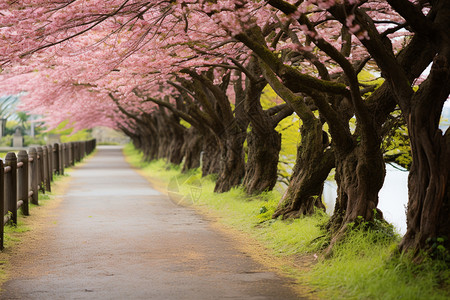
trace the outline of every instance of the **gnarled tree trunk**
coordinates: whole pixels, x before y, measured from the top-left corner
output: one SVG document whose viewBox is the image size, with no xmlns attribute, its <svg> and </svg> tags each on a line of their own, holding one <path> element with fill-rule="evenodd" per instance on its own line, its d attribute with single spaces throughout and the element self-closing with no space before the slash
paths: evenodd
<svg viewBox="0 0 450 300">
<path fill-rule="evenodd" d="M 201 153 L 202 173 L 202 177 L 212 174 L 218 174 L 220 170 L 220 151 L 217 140 L 214 136 L 210 135 L 204 135 L 202 143 L 203 144 Z"/>
<path fill-rule="evenodd" d="M 181 164 L 182 160 L 183 160 L 184 154 L 182 151 L 184 140 L 183 130 L 179 129 L 175 129 L 172 135 L 171 144 L 170 142 L 169 151 L 169 155 L 168 159 L 170 163 L 177 165 Z"/>
<path fill-rule="evenodd" d="M 167 130 L 169 133 L 170 140 L 170 144 L 168 150 L 168 161 L 173 164 L 177 165 L 181 164 L 182 160 L 183 160 L 184 154 L 182 150 L 184 142 L 184 138 L 186 130 L 186 128 L 179 123 L 179 119 L 174 117 L 175 116 L 171 116 L 167 118 Z"/>
<path fill-rule="evenodd" d="M 229 127 L 224 134 L 224 138 L 220 142 L 221 157 L 220 162 L 220 171 L 214 190 L 214 192 L 220 193 L 229 191 L 233 187 L 237 186 L 240 184 L 245 172 L 245 166 L 243 146 L 244 140 L 245 142 L 246 133 L 240 129 L 237 124 Z"/>
<path fill-rule="evenodd" d="M 412 125 L 410 131 L 413 160 L 408 180 L 409 196 L 407 215 L 407 231 L 400 245 L 400 249 L 404 251 L 413 250 L 415 253 L 419 249 L 430 249 L 434 243 L 441 244 L 447 248 L 445 249 L 450 249 L 449 239 L 450 235 L 450 199 L 449 195 L 450 187 L 450 133 L 449 129 L 444 136 L 439 130 L 432 129 L 426 124 L 418 120 L 417 123 Z M 444 238 L 443 243 L 437 243 L 437 238 Z"/>
<path fill-rule="evenodd" d="M 140 138 L 140 142 L 141 146 L 140 148 L 143 152 L 145 162 L 146 161 L 151 161 L 158 158 L 158 151 L 160 142 L 156 131 L 154 130 L 154 126 L 150 117 L 146 119 L 148 126 L 142 126 L 138 127 Z"/>
<path fill-rule="evenodd" d="M 335 177 L 338 185 L 338 193 L 334 213 L 331 219 L 328 227 L 332 234 L 332 239 L 326 253 L 329 253 L 336 242 L 344 236 L 348 228 L 348 224 L 353 222 L 357 225 L 364 221 L 371 221 L 376 217 L 379 219 L 384 219 L 381 211 L 377 209 L 378 201 L 378 193 L 384 183 L 385 171 L 385 166 L 380 147 L 367 147 L 364 142 L 355 141 L 355 146 L 351 146 L 347 149 L 336 149 L 336 173 Z"/>
<path fill-rule="evenodd" d="M 284 218 L 293 217 L 298 217 L 302 215 L 312 215 L 316 209 L 326 209 L 321 199 L 324 183 L 329 173 L 334 166 L 335 160 L 333 151 L 328 146 L 328 138 L 325 138 L 326 133 L 322 131 L 322 125 L 320 120 L 316 119 L 312 121 L 304 122 L 301 131 L 301 143 L 298 148 L 296 161 L 289 185 L 280 202 L 272 218 L 280 216 Z"/>
<path fill-rule="evenodd" d="M 281 135 L 274 129 L 281 119 L 277 121 L 266 111 L 264 111 L 261 105 L 261 95 L 264 88 L 267 84 L 267 81 L 263 79 L 261 70 L 257 58 L 252 56 L 247 66 L 247 70 L 252 74 L 252 77 L 246 78 L 245 83 L 244 111 L 251 125 L 251 131 L 247 133 L 248 158 L 243 181 L 244 190 L 249 194 L 255 194 L 267 191 L 272 190 L 276 183 L 277 177 L 277 170 L 279 157 L 279 153 L 281 149 Z M 283 118 L 293 113 L 290 108 L 289 112 L 283 114 Z M 275 114 L 281 110 L 277 110 L 272 113 Z"/>
<path fill-rule="evenodd" d="M 279 157 L 279 153 L 281 149 L 281 135 L 272 128 L 270 126 L 264 136 L 258 135 L 252 130 L 247 135 L 248 157 L 245 175 L 243 181 L 244 190 L 249 194 L 253 194 L 262 192 L 272 190 L 276 183 L 277 177 L 277 169 Z"/>
<path fill-rule="evenodd" d="M 183 152 L 184 160 L 182 171 L 184 173 L 192 169 L 198 168 L 200 165 L 200 159 L 202 148 L 202 137 L 194 127 L 190 127 L 185 133 L 183 146 L 181 151 Z"/>
<path fill-rule="evenodd" d="M 444 135 L 438 127 L 443 106 L 450 92 L 450 45 L 445 50 L 434 58 L 429 78 L 422 84 L 417 92 L 413 94 L 411 101 L 402 103 L 408 103 L 410 107 L 402 107 L 407 122 L 410 139 L 412 158 L 412 163 L 408 180 L 409 195 L 407 215 L 407 231 L 400 245 L 401 251 L 412 251 L 416 255 L 422 250 L 431 250 L 431 255 L 438 255 L 435 249 L 439 244 L 450 250 L 450 223 L 449 219 L 450 213 L 450 132 L 449 128 Z"/>
</svg>

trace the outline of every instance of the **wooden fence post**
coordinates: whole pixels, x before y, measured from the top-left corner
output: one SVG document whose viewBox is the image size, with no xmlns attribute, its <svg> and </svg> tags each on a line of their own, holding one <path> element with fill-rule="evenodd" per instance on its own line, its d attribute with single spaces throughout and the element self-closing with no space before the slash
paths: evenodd
<svg viewBox="0 0 450 300">
<path fill-rule="evenodd" d="M 84 159 L 86 155 L 86 142 L 84 141 L 80 142 L 82 143 L 82 158 Z"/>
<path fill-rule="evenodd" d="M 63 167 L 66 168 L 67 168 L 67 157 L 68 159 L 67 154 L 68 154 L 67 151 L 67 144 L 65 143 L 62 144 L 63 154 Z"/>
<path fill-rule="evenodd" d="M 74 142 L 75 151 L 74 160 L 75 158 L 75 163 L 80 161 L 79 156 L 80 158 L 80 151 L 79 142 Z"/>
<path fill-rule="evenodd" d="M 80 162 L 82 159 L 82 146 L 81 142 L 77 142 L 78 146 L 78 160 L 76 161 Z"/>
<path fill-rule="evenodd" d="M 62 160 L 63 162 L 63 157 L 62 144 L 60 143 L 58 143 L 58 160 L 59 166 L 58 164 L 59 174 L 62 175 L 64 174 L 64 172 L 62 168 L 63 164 Z"/>
<path fill-rule="evenodd" d="M 65 143 L 65 168 L 71 167 L 70 166 L 70 148 L 69 143 Z"/>
<path fill-rule="evenodd" d="M 28 166 L 29 158 L 28 153 L 24 150 L 20 150 L 17 157 L 18 163 L 17 176 L 18 184 L 17 182 L 18 188 L 18 199 L 23 201 L 21 208 L 23 214 L 27 216 L 29 215 L 29 190 L 28 175 L 29 177 L 28 170 Z"/>
<path fill-rule="evenodd" d="M 66 145 L 65 143 L 61 143 L 60 145 L 61 151 L 62 152 L 61 155 L 61 161 L 62 169 L 64 170 L 66 166 Z"/>
<path fill-rule="evenodd" d="M 43 146 L 43 168 L 44 180 L 45 190 L 50 192 L 51 190 L 51 186 L 49 172 L 48 167 L 49 169 L 49 155 L 48 148 L 47 146 Z"/>
<path fill-rule="evenodd" d="M 60 175 L 64 175 L 64 145 L 65 144 L 61 143 L 59 145 L 59 155 L 60 171 Z"/>
<path fill-rule="evenodd" d="M 69 144 L 69 162 L 71 166 L 74 166 L 75 162 L 74 157 L 74 144 L 75 143 L 71 142 Z"/>
<path fill-rule="evenodd" d="M 4 250 L 4 219 L 5 213 L 4 190 L 5 192 L 4 185 L 4 167 L 3 162 L 4 161 L 0 160 L 0 213 L 1 219 L 2 221 L 0 225 L 0 250 Z"/>
<path fill-rule="evenodd" d="M 96 139 L 93 139 L 91 142 L 91 146 L 90 153 L 91 153 L 95 150 L 96 146 Z"/>
<path fill-rule="evenodd" d="M 35 148 L 37 149 L 38 161 L 38 181 L 39 189 L 44 193 L 45 193 L 44 178 L 44 165 L 43 152 L 43 148 L 39 146 L 39 147 Z"/>
<path fill-rule="evenodd" d="M 5 175 L 5 192 L 7 207 L 7 211 L 11 213 L 11 220 L 14 225 L 17 225 L 17 158 L 14 152 L 8 152 L 5 158 L 5 165 L 8 169 Z"/>
<path fill-rule="evenodd" d="M 52 182 L 53 180 L 53 149 L 52 145 L 47 145 L 48 151 L 48 173 L 49 181 Z"/>
<path fill-rule="evenodd" d="M 24 215 L 29 215 L 29 200 L 31 196 L 31 203 L 39 205 L 38 193 L 39 189 L 50 191 L 51 187 L 50 181 L 53 181 L 53 172 L 62 175 L 64 174 L 64 168 L 79 162 L 87 155 L 94 151 L 96 146 L 96 139 L 88 141 L 67 143 L 63 144 L 54 143 L 56 144 L 37 148 L 31 147 L 28 153 L 23 150 L 19 151 L 18 156 L 11 152 L 6 155 L 4 162 L 0 159 L 0 215 L 3 219 L 3 223 L 0 226 L 0 250 L 4 250 L 4 225 L 10 220 L 15 225 L 17 225 L 17 212 L 20 206 Z"/>
<path fill-rule="evenodd" d="M 57 143 L 55 143 L 53 147 L 53 163 L 54 169 L 56 174 L 60 175 L 60 171 L 59 154 L 59 144 Z"/>
<path fill-rule="evenodd" d="M 31 203 L 37 205 L 39 204 L 38 197 L 38 187 L 39 189 L 38 182 L 38 162 L 36 149 L 32 146 L 29 150 L 29 159 L 30 165 L 29 172 L 31 176 L 30 179 L 30 189 L 32 193 L 32 196 Z"/>
</svg>

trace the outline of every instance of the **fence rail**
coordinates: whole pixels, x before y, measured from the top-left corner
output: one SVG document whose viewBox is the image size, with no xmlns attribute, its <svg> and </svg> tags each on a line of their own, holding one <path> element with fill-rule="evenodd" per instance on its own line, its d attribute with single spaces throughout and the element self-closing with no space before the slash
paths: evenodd
<svg viewBox="0 0 450 300">
<path fill-rule="evenodd" d="M 46 191 L 50 192 L 54 174 L 64 175 L 64 169 L 81 161 L 84 157 L 92 152 L 96 146 L 96 140 L 65 143 L 58 143 L 41 147 L 32 147 L 27 150 L 20 150 L 17 155 L 13 152 L 8 152 L 4 160 L 0 160 L 0 216 L 3 216 L 3 224 L 0 224 L 0 250 L 4 249 L 4 226 L 9 222 L 17 226 L 18 209 L 21 209 L 23 215 L 29 215 L 29 203 L 39 205 L 39 191 L 45 193 Z"/>
</svg>

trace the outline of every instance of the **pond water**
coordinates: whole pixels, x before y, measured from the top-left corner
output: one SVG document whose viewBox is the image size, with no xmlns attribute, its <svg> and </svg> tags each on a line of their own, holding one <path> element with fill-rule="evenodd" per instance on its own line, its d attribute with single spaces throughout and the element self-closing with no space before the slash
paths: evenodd
<svg viewBox="0 0 450 300">
<path fill-rule="evenodd" d="M 407 188 L 408 172 L 400 169 L 403 169 L 398 166 L 394 166 L 387 164 L 386 167 L 386 175 L 383 187 L 379 193 L 379 201 L 378 208 L 384 213 L 384 218 L 394 226 L 399 233 L 403 235 L 406 231 L 406 210 L 408 198 L 408 190 Z M 326 181 L 324 186 L 323 199 L 327 209 L 327 213 L 331 215 L 333 213 L 335 202 L 337 195 L 337 186 L 335 181 Z"/>
</svg>

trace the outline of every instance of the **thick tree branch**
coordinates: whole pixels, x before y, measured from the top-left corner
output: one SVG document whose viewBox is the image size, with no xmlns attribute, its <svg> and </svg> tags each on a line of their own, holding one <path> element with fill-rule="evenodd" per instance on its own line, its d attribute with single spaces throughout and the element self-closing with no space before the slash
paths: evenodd
<svg viewBox="0 0 450 300">
<path fill-rule="evenodd" d="M 272 116 L 273 126 L 274 129 L 282 120 L 291 115 L 295 112 L 294 111 L 290 105 L 287 105 L 284 107 L 277 113 Z"/>
<path fill-rule="evenodd" d="M 188 114 L 175 108 L 173 105 L 165 101 L 160 100 L 155 98 L 143 95 L 137 91 L 133 90 L 133 92 L 137 93 L 137 96 L 142 98 L 146 101 L 152 102 L 160 106 L 165 107 L 171 111 L 174 114 L 185 120 L 185 121 L 189 123 L 193 126 L 197 128 L 201 127 L 199 122 L 193 118 Z"/>
<path fill-rule="evenodd" d="M 409 98 L 412 94 L 411 82 L 406 75 L 403 69 L 399 64 L 393 52 L 390 44 L 384 42 L 384 41 L 378 32 L 371 18 L 367 16 L 367 14 L 361 10 L 355 9 L 351 11 L 343 5 L 337 5 L 329 9 L 330 13 L 339 21 L 343 24 L 346 24 L 347 17 L 349 13 L 353 13 L 355 16 L 355 23 L 359 25 L 361 29 L 366 31 L 370 39 L 362 39 L 361 41 L 375 60 L 382 72 L 382 75 L 387 78 L 393 88 L 393 92 L 397 94 L 397 99 L 402 99 Z"/>
<path fill-rule="evenodd" d="M 343 84 L 322 80 L 299 72 L 299 71 L 292 67 L 284 65 L 275 54 L 268 49 L 265 45 L 257 41 L 252 34 L 252 36 L 242 33 L 235 36 L 239 40 L 252 50 L 277 74 L 284 80 L 286 78 L 292 78 L 299 86 L 303 87 L 305 91 L 313 89 L 334 94 L 347 95 L 349 94 L 347 87 Z M 253 30 L 259 30 L 254 28 Z"/>
<path fill-rule="evenodd" d="M 111 98 L 118 108 L 120 112 L 124 114 L 128 117 L 143 125 L 146 125 L 146 122 L 142 120 L 143 119 L 137 117 L 137 115 L 132 114 L 123 108 L 123 106 L 121 106 L 117 98 L 114 97 L 112 93 L 108 93 L 109 97 Z"/>
<path fill-rule="evenodd" d="M 233 121 L 233 115 L 228 98 L 221 88 L 216 86 L 210 79 L 203 75 L 199 75 L 194 70 L 185 69 L 181 72 L 188 74 L 203 85 L 209 90 L 210 90 L 218 102 L 222 112 L 223 117 L 226 123 Z"/>
<path fill-rule="evenodd" d="M 300 117 L 300 118 L 306 122 L 315 119 L 315 117 L 311 110 L 307 107 L 302 96 L 296 95 L 291 91 L 283 84 L 279 80 L 269 66 L 265 62 L 261 61 L 260 62 L 261 69 L 264 76 L 269 84 L 278 95 L 285 101 L 291 105 L 294 110 Z"/>
<path fill-rule="evenodd" d="M 243 72 L 251 81 L 256 82 L 258 81 L 258 77 L 257 79 L 254 75 L 238 61 L 235 59 L 231 57 L 229 59 L 237 66 L 239 70 Z"/>
<path fill-rule="evenodd" d="M 425 17 L 420 9 L 408 0 L 389 0 L 387 1 L 408 23 L 408 25 L 412 28 L 414 32 L 425 35 L 429 35 L 433 30 L 433 23 L 431 22 Z"/>
<path fill-rule="evenodd" d="M 286 105 L 287 106 L 289 105 L 286 103 L 284 103 L 270 108 L 264 111 L 268 116 L 273 116 L 278 113 L 282 110 L 285 109 Z"/>
<path fill-rule="evenodd" d="M 290 105 L 297 114 L 301 118 L 303 122 L 308 123 L 316 121 L 317 119 L 313 113 L 306 104 L 303 96 L 294 93 L 282 83 L 279 80 L 269 66 L 260 59 L 260 65 L 264 76 L 270 85 L 279 96 Z M 327 120 L 330 127 L 330 130 L 337 143 L 341 143 L 345 147 L 350 147 L 353 143 L 349 130 L 347 130 L 340 120 L 336 112 L 331 108 L 326 99 L 318 93 L 314 93 L 313 97 L 314 101 Z"/>
</svg>

